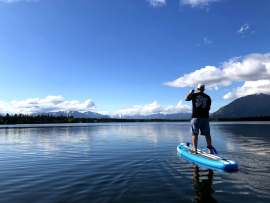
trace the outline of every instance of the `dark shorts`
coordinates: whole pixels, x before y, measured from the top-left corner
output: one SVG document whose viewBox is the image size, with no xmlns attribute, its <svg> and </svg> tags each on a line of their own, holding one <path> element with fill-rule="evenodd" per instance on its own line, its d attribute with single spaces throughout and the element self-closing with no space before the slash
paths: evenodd
<svg viewBox="0 0 270 203">
<path fill-rule="evenodd" d="M 210 136 L 210 132 L 209 119 L 207 118 L 192 118 L 191 123 L 191 135 L 193 135 L 198 136 L 199 132 L 199 130 L 201 131 L 201 135 L 208 136 Z"/>
</svg>

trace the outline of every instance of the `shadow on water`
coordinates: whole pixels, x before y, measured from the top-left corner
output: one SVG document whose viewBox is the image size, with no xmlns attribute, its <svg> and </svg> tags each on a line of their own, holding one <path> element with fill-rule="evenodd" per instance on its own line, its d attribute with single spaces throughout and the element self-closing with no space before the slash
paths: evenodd
<svg viewBox="0 0 270 203">
<path fill-rule="evenodd" d="M 177 153 L 177 155 L 181 157 L 181 163 L 185 164 L 189 167 L 185 170 L 187 171 L 192 171 L 192 177 L 189 177 L 193 180 L 192 189 L 196 192 L 196 196 L 191 199 L 192 202 L 197 203 L 214 203 L 219 202 L 214 198 L 212 196 L 215 192 L 215 191 L 212 187 L 214 176 L 215 173 L 218 173 L 215 178 L 218 180 L 219 184 L 223 181 L 220 181 L 220 177 L 224 175 L 229 175 L 238 173 L 238 170 L 226 170 L 218 168 L 208 166 L 200 163 L 194 162 L 195 161 L 189 159 L 181 154 Z"/>
<path fill-rule="evenodd" d="M 212 189 L 213 177 L 214 173 L 212 169 L 200 170 L 199 168 L 196 164 L 192 164 L 194 165 L 194 167 L 193 174 L 194 172 L 193 179 L 193 183 L 192 187 L 196 193 L 196 196 L 190 200 L 193 202 L 196 203 L 217 203 L 218 201 L 213 198 L 212 195 L 215 191 Z M 201 177 L 200 175 L 201 172 Z"/>
</svg>

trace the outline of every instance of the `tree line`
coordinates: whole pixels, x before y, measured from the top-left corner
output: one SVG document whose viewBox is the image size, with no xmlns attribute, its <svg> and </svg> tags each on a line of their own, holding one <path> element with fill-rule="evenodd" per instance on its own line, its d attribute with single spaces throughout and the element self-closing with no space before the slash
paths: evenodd
<svg viewBox="0 0 270 203">
<path fill-rule="evenodd" d="M 270 121 L 270 116 L 259 116 L 257 117 L 240 117 L 224 118 L 211 118 L 210 121 Z"/>
<path fill-rule="evenodd" d="M 171 122 L 188 121 L 186 120 L 175 120 L 155 119 L 128 119 L 108 118 L 75 118 L 72 116 L 62 116 L 42 115 L 38 115 L 36 116 L 24 114 L 16 114 L 12 115 L 6 114 L 6 116 L 0 116 L 0 124 L 36 124 L 57 123 L 99 123 L 120 122 Z"/>
<path fill-rule="evenodd" d="M 36 116 L 24 114 L 16 114 L 12 115 L 6 114 L 6 116 L 0 116 L 0 124 L 36 124 L 57 123 L 99 123 L 120 122 L 187 122 L 191 120 L 189 119 L 181 120 L 153 119 L 130 119 L 108 118 L 75 118 L 72 116 L 62 116 L 42 115 L 38 115 Z M 259 117 L 251 117 L 229 118 L 210 118 L 210 121 L 216 122 L 221 121 L 270 121 L 270 116 L 261 116 Z"/>
</svg>

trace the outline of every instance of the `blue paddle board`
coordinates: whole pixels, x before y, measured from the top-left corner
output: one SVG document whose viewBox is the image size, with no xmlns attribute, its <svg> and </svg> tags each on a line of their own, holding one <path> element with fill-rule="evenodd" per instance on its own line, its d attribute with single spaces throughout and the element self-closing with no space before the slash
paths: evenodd
<svg viewBox="0 0 270 203">
<path fill-rule="evenodd" d="M 197 152 L 197 154 L 190 154 L 189 151 L 193 149 L 193 145 L 189 143 L 182 143 L 177 146 L 177 150 L 181 155 L 182 157 L 186 157 L 188 160 L 192 162 L 192 161 L 203 164 L 203 165 L 211 167 L 218 168 L 226 170 L 236 170 L 239 168 L 238 167 L 237 163 L 233 160 L 229 160 L 217 154 L 216 150 L 213 147 L 213 150 L 214 154 L 209 154 L 207 149 L 205 149 L 198 147 Z"/>
</svg>

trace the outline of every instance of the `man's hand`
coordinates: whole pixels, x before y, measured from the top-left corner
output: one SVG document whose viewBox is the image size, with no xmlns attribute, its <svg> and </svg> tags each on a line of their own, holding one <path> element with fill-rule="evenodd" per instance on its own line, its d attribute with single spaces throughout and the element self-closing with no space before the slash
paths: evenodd
<svg viewBox="0 0 270 203">
<path fill-rule="evenodd" d="M 194 93 L 194 89 L 190 90 L 190 93 L 186 96 L 185 101 L 189 101 L 188 96 Z"/>
</svg>

